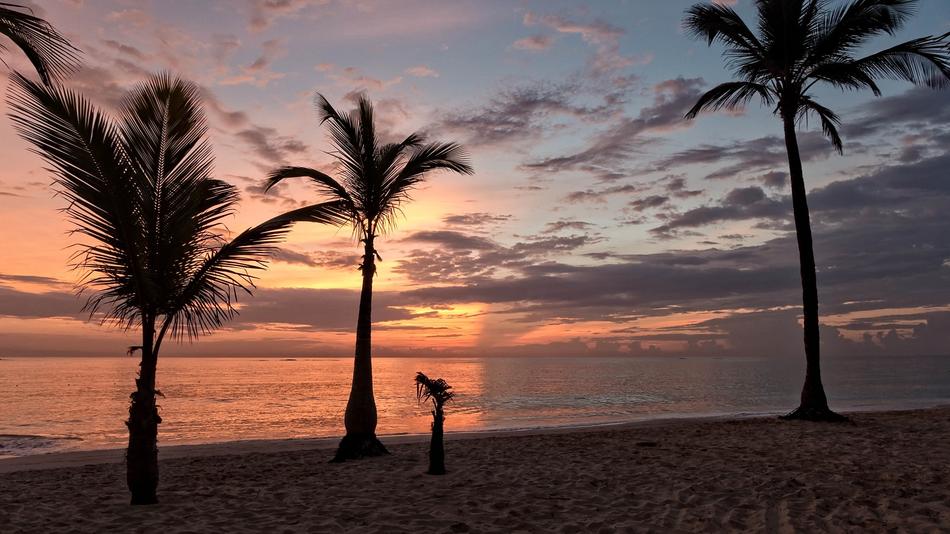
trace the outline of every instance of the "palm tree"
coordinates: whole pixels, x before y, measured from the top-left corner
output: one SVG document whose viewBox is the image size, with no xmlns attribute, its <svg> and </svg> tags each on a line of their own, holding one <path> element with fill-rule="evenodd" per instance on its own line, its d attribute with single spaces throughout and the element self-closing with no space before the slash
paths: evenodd
<svg viewBox="0 0 950 534">
<path fill-rule="evenodd" d="M 434 408 L 432 412 L 433 418 L 429 458 L 429 466 L 427 474 L 436 475 L 442 475 L 446 473 L 444 462 L 444 445 L 443 441 L 444 429 L 444 405 L 454 397 L 452 387 L 441 378 L 433 380 L 429 378 L 422 372 L 418 372 L 415 379 L 417 400 L 421 403 L 431 399 Z"/>
<path fill-rule="evenodd" d="M 339 181 L 318 170 L 302 167 L 284 167 L 274 170 L 267 179 L 267 190 L 288 178 L 309 178 L 325 201 L 310 207 L 326 216 L 332 224 L 352 226 L 354 237 L 365 246 L 361 264 L 362 284 L 357 325 L 353 379 L 344 418 L 346 433 L 339 446 L 334 461 L 386 454 L 386 449 L 376 437 L 377 413 L 373 390 L 371 350 L 371 320 L 373 280 L 376 273 L 376 260 L 382 260 L 375 246 L 376 238 L 394 229 L 402 204 L 409 200 L 411 192 L 431 171 L 444 170 L 465 174 L 473 172 L 461 147 L 454 143 L 426 143 L 422 135 L 413 133 L 398 143 L 384 144 L 377 138 L 373 106 L 367 98 L 360 96 L 355 114 L 337 112 L 324 96 L 318 94 L 316 103 L 322 124 L 328 124 Z"/>
<path fill-rule="evenodd" d="M 117 120 L 107 116 L 80 94 L 57 86 L 44 86 L 14 74 L 8 99 L 15 128 L 45 158 L 68 205 L 64 210 L 81 239 L 73 258 L 75 267 L 83 273 L 79 288 L 90 293 L 85 309 L 91 314 L 128 329 L 141 327 L 142 343 L 129 351 L 141 350 L 140 370 L 130 404 L 128 421 L 127 478 L 132 504 L 155 504 L 158 481 L 157 446 L 158 415 L 155 384 L 158 355 L 165 337 L 193 339 L 213 331 L 236 314 L 234 303 L 240 291 L 250 292 L 254 277 L 250 272 L 264 267 L 264 260 L 295 220 L 327 222 L 327 216 L 306 208 L 276 217 L 225 242 L 222 236 L 223 219 L 234 211 L 239 196 L 234 186 L 211 177 L 213 158 L 197 86 L 166 75 L 155 76 L 129 92 Z"/>
<path fill-rule="evenodd" d="M 48 85 L 66 76 L 74 70 L 78 62 L 79 50 L 74 47 L 46 21 L 33 15 L 32 11 L 26 6 L 12 3 L 0 2 L 0 34 L 5 36 L 22 50 L 34 67 L 44 84 Z M 5 47 L 0 42 L 0 52 L 6 51 Z"/>
<path fill-rule="evenodd" d="M 827 84 L 842 90 L 870 89 L 876 97 L 881 94 L 876 79 L 890 78 L 936 88 L 950 87 L 950 33 L 914 39 L 860 58 L 854 57 L 870 38 L 884 34 L 895 35 L 912 13 L 916 0 L 858 0 L 833 8 L 824 0 L 756 0 L 758 32 L 753 32 L 732 8 L 718 4 L 696 4 L 687 11 L 685 26 L 694 36 L 705 39 L 710 45 L 718 40 L 727 46 L 726 57 L 738 80 L 721 84 L 704 94 L 685 117 L 692 119 L 705 110 L 740 108 L 756 97 L 782 119 L 788 159 L 803 292 L 804 340 L 807 368 L 799 407 L 785 417 L 789 419 L 840 420 L 845 419 L 829 409 L 821 380 L 817 282 L 812 238 L 801 159 L 796 134 L 796 123 L 810 116 L 817 116 L 825 134 L 838 152 L 843 153 L 839 131 L 840 119 L 832 110 L 820 104 L 809 92 L 816 84 Z"/>
</svg>

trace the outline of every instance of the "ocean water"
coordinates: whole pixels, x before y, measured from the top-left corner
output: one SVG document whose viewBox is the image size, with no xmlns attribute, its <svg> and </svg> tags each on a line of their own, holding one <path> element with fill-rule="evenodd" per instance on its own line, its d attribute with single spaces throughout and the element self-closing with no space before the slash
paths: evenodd
<svg viewBox="0 0 950 534">
<path fill-rule="evenodd" d="M 425 433 L 429 430 L 430 410 L 415 401 L 413 379 L 417 370 L 444 379 L 454 386 L 458 396 L 447 409 L 446 432 L 586 425 L 686 416 L 778 414 L 796 407 L 805 363 L 799 359 L 689 357 L 641 357 L 633 358 L 379 358 L 374 361 L 375 387 L 379 413 L 379 434 Z M 342 433 L 342 415 L 348 394 L 353 362 L 348 358 L 166 358 L 159 361 L 158 377 L 162 422 L 159 429 L 160 446 L 240 440 L 338 436 Z M 124 424 L 138 360 L 134 358 L 74 358 L 3 358 L 0 362 L 0 458 L 61 451 L 125 447 L 127 436 Z M 824 382 L 833 408 L 843 410 L 918 408 L 950 403 L 950 356 L 827 358 L 823 365 Z"/>
</svg>

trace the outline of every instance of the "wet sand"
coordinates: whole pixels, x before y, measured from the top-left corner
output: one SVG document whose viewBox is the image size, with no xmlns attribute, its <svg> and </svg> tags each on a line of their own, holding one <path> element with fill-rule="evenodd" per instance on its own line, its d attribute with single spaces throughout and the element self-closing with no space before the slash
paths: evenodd
<svg viewBox="0 0 950 534">
<path fill-rule="evenodd" d="M 128 504 L 120 452 L 67 453 L 0 461 L 0 532 L 561 532 L 832 531 L 881 532 L 888 531 L 933 532 L 950 530 L 950 407 L 914 411 L 853 414 L 852 424 L 784 423 L 773 418 L 664 421 L 604 428 L 461 436 L 448 434 L 446 445 L 448 476 L 425 476 L 427 446 L 414 436 L 389 439 L 392 456 L 339 464 L 328 464 L 335 440 L 297 440 L 163 448 L 160 505 L 134 508 Z"/>
</svg>

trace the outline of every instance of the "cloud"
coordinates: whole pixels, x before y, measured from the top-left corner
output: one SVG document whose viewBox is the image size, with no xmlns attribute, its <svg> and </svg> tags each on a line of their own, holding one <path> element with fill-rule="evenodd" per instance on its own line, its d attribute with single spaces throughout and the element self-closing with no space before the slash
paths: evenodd
<svg viewBox="0 0 950 534">
<path fill-rule="evenodd" d="M 435 70 L 427 66 L 423 65 L 418 65 L 405 70 L 405 73 L 415 77 L 426 78 L 426 77 L 437 78 L 439 77 L 439 73 Z"/>
<path fill-rule="evenodd" d="M 787 167 L 787 157 L 784 140 L 777 136 L 772 135 L 718 145 L 704 144 L 675 153 L 654 163 L 654 171 L 674 171 L 686 166 L 701 165 L 705 168 L 727 162 L 706 175 L 708 180 L 731 179 L 752 173 L 770 175 L 771 180 L 777 180 L 776 175 L 770 174 L 777 169 Z M 800 153 L 803 161 L 812 161 L 830 156 L 833 150 L 829 142 L 819 132 L 806 132 L 799 136 Z"/>
<path fill-rule="evenodd" d="M 637 194 L 644 191 L 644 186 L 637 184 L 623 184 L 596 190 L 590 189 L 568 193 L 563 199 L 567 202 L 573 204 L 588 202 L 596 202 L 600 203 L 605 202 L 608 197 L 615 195 L 630 195 Z"/>
<path fill-rule="evenodd" d="M 516 49 L 536 52 L 549 49 L 554 44 L 554 38 L 546 35 L 534 35 L 517 40 L 511 46 Z"/>
<path fill-rule="evenodd" d="M 443 218 L 443 222 L 448 225 L 453 226 L 473 227 L 477 228 L 505 222 L 511 219 L 511 215 L 499 215 L 482 212 L 473 212 L 475 213 L 453 214 L 447 215 Z"/>
<path fill-rule="evenodd" d="M 663 195 L 650 195 L 645 197 L 636 199 L 629 202 L 628 205 L 636 211 L 645 211 L 645 210 L 658 208 L 667 205 L 670 201 L 670 197 Z"/>
<path fill-rule="evenodd" d="M 332 63 L 321 63 L 315 67 L 316 71 L 323 73 L 330 79 L 339 85 L 347 89 L 354 94 L 370 90 L 377 91 L 382 91 L 399 84 L 404 80 L 400 75 L 387 80 L 367 75 L 359 69 L 355 67 L 341 67 Z"/>
<path fill-rule="evenodd" d="M 591 173 L 603 181 L 611 181 L 628 175 L 626 164 L 636 151 L 648 142 L 646 135 L 667 132 L 675 128 L 686 127 L 683 115 L 700 95 L 700 90 L 706 83 L 700 78 L 675 78 L 656 84 L 653 88 L 654 99 L 651 105 L 642 108 L 637 117 L 626 117 L 595 136 L 586 149 L 569 155 L 552 157 L 524 164 L 523 169 L 536 172 L 553 173 L 576 171 Z"/>
<path fill-rule="evenodd" d="M 583 121 L 594 121 L 607 117 L 615 108 L 616 102 L 606 99 L 602 105 L 591 107 L 574 103 L 583 91 L 581 87 L 572 83 L 557 84 L 538 82 L 502 89 L 492 96 L 487 104 L 481 107 L 454 113 L 447 113 L 437 128 L 454 133 L 467 135 L 467 144 L 476 146 L 503 145 L 535 139 L 546 129 L 554 128 L 556 119 L 567 118 Z"/>
<path fill-rule="evenodd" d="M 304 143 L 291 137 L 281 135 L 275 128 L 257 125 L 251 125 L 246 128 L 232 134 L 247 145 L 257 157 L 264 161 L 264 167 L 271 168 L 286 164 L 291 156 L 304 154 L 309 152 L 309 147 Z"/>
<path fill-rule="evenodd" d="M 79 319 L 87 316 L 82 310 L 84 301 L 68 290 L 51 290 L 35 293 L 20 291 L 0 284 L 0 317 L 13 317 L 30 319 L 43 318 L 66 318 Z M 18 277 L 20 281 L 28 281 Z"/>
<path fill-rule="evenodd" d="M 726 195 L 718 205 L 697 207 L 677 215 L 661 226 L 651 229 L 652 233 L 658 237 L 669 238 L 675 237 L 675 231 L 684 228 L 693 228 L 724 221 L 760 218 L 778 218 L 786 216 L 790 213 L 791 205 L 789 198 L 775 199 L 769 198 L 761 188 L 757 186 L 735 188 Z"/>
<path fill-rule="evenodd" d="M 586 231 L 592 227 L 592 224 L 584 221 L 574 220 L 561 220 L 553 222 L 547 223 L 541 233 L 546 234 L 558 233 L 564 230 L 569 230 Z"/>
<path fill-rule="evenodd" d="M 497 246 L 488 239 L 482 237 L 465 234 L 461 232 L 446 230 L 439 230 L 435 231 L 423 231 L 414 233 L 403 239 L 402 242 L 418 242 L 435 244 L 448 249 L 479 250 L 493 249 Z"/>
<path fill-rule="evenodd" d="M 290 16 L 309 6 L 321 6 L 329 4 L 329 0 L 248 0 L 249 8 L 249 13 L 248 28 L 253 32 L 260 32 L 270 27 L 278 18 Z"/>
<path fill-rule="evenodd" d="M 610 74 L 633 65 L 641 65 L 650 63 L 654 57 L 650 54 L 646 54 L 639 56 L 628 56 L 621 54 L 619 40 L 626 33 L 622 28 L 600 21 L 589 23 L 581 23 L 556 15 L 539 15 L 530 11 L 525 13 L 523 23 L 527 26 L 542 25 L 564 34 L 573 34 L 578 35 L 587 43 L 594 47 L 595 51 L 589 63 L 589 67 L 592 73 L 596 75 Z"/>
<path fill-rule="evenodd" d="M 272 71 L 271 66 L 275 60 L 287 54 L 286 42 L 282 39 L 271 39 L 261 43 L 261 52 L 253 62 L 240 68 L 240 72 L 223 78 L 217 82 L 223 85 L 235 85 L 250 84 L 259 87 L 266 87 L 271 82 L 283 78 L 285 74 Z M 220 41 L 219 45 L 228 46 L 232 43 L 227 41 Z"/>
</svg>

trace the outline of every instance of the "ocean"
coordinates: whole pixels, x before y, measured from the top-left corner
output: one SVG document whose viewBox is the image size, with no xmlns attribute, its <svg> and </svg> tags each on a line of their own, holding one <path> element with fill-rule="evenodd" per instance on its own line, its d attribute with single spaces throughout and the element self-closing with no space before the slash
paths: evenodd
<svg viewBox="0 0 950 534">
<path fill-rule="evenodd" d="M 595 425 L 651 419 L 722 415 L 744 416 L 783 413 L 796 407 L 804 369 L 803 358 L 676 357 L 586 358 L 376 358 L 374 368 L 380 435 L 427 433 L 431 419 L 429 408 L 416 403 L 413 379 L 417 370 L 448 380 L 458 394 L 447 408 L 446 432 Z M 349 390 L 353 361 L 348 358 L 195 358 L 167 357 L 159 360 L 158 383 L 163 421 L 159 428 L 160 446 L 242 440 L 339 436 L 342 432 L 342 416 Z M 138 362 L 137 358 L 97 357 L 3 358 L 0 362 L 0 458 L 53 452 L 125 447 L 127 437 L 124 422 Z M 832 408 L 840 411 L 919 408 L 950 403 L 950 356 L 860 357 L 825 358 L 822 375 Z"/>
</svg>

